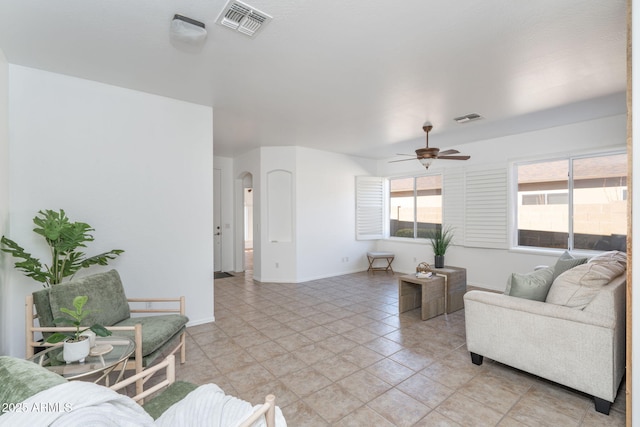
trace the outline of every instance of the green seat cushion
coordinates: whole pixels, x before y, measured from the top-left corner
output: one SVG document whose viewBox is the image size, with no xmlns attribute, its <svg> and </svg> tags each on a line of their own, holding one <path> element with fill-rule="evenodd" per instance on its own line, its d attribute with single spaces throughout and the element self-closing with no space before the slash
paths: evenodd
<svg viewBox="0 0 640 427">
<path fill-rule="evenodd" d="M 130 310 L 120 277 L 116 269 L 107 272 L 95 274 L 53 286 L 49 289 L 49 295 L 51 310 L 53 317 L 69 317 L 60 311 L 62 307 L 73 309 L 73 300 L 76 296 L 87 295 L 88 299 L 85 309 L 91 311 L 83 323 L 88 326 L 97 323 L 106 326 L 112 326 L 130 316 Z"/>
<path fill-rule="evenodd" d="M 45 390 L 57 385 L 67 382 L 63 377 L 48 370 L 33 362 L 8 356 L 0 356 L 0 403 L 19 403 L 41 391 Z"/>
<path fill-rule="evenodd" d="M 143 405 L 143 408 L 154 420 L 161 416 L 168 408 L 188 395 L 191 391 L 195 390 L 198 386 L 192 383 L 181 381 L 177 381 L 172 384 L 166 389 Z"/>
<path fill-rule="evenodd" d="M 142 324 L 142 352 L 143 356 L 147 356 L 158 349 L 175 335 L 182 331 L 188 321 L 188 317 L 176 314 L 163 315 L 130 318 L 117 323 L 115 326 L 132 326 L 138 323 Z M 119 331 L 114 334 L 119 335 L 127 336 L 134 339 L 134 331 Z"/>
</svg>

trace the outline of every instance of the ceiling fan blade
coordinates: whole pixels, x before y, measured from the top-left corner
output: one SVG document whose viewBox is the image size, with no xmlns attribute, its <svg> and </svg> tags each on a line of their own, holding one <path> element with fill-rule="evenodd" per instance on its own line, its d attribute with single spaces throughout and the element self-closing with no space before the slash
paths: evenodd
<svg viewBox="0 0 640 427">
<path fill-rule="evenodd" d="M 410 154 L 400 153 L 396 153 L 396 155 L 401 156 L 408 156 L 415 157 L 415 154 Z"/>
<path fill-rule="evenodd" d="M 458 154 L 459 152 L 459 151 L 454 149 L 450 149 L 448 150 L 447 150 L 439 152 L 439 155 L 445 155 Z"/>
<path fill-rule="evenodd" d="M 412 158 L 404 159 L 389 161 L 388 163 L 400 162 L 412 160 L 416 160 L 415 154 Z"/>
<path fill-rule="evenodd" d="M 452 160 L 466 160 L 470 159 L 470 156 L 466 156 L 462 155 L 464 156 L 440 156 L 436 157 L 439 159 Z"/>
</svg>

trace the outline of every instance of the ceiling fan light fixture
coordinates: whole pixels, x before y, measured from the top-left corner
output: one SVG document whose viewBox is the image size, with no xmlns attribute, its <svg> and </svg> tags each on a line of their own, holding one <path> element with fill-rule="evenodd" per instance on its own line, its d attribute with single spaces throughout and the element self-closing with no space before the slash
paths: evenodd
<svg viewBox="0 0 640 427">
<path fill-rule="evenodd" d="M 431 165 L 435 159 L 433 158 L 418 158 L 419 162 L 428 170 L 428 169 Z"/>
</svg>

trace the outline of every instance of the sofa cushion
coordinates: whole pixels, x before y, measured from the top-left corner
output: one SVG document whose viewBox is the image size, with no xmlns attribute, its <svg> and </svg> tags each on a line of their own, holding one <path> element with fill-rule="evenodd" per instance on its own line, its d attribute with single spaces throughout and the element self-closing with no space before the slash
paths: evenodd
<svg viewBox="0 0 640 427">
<path fill-rule="evenodd" d="M 142 352 L 143 356 L 147 356 L 157 350 L 166 342 L 175 335 L 182 331 L 188 321 L 188 317 L 176 314 L 170 314 L 168 315 L 163 315 L 139 317 L 130 318 L 120 322 L 115 326 L 132 326 L 138 323 L 142 324 Z M 133 331 L 118 331 L 117 335 L 128 336 L 133 339 L 134 335 Z"/>
<path fill-rule="evenodd" d="M 33 362 L 8 356 L 0 356 L 0 390 L 0 403 L 4 404 L 21 402 L 39 392 L 59 384 L 67 382 L 63 377 L 48 370 Z"/>
<path fill-rule="evenodd" d="M 511 296 L 539 301 L 544 301 L 546 297 L 553 280 L 553 267 L 545 267 L 526 274 L 514 273 L 510 276 L 507 287 L 507 291 L 505 293 Z"/>
<path fill-rule="evenodd" d="M 625 272 L 626 268 L 626 255 L 608 254 L 609 255 L 595 257 L 585 264 L 579 265 L 563 273 L 554 280 L 546 299 L 548 303 L 565 306 L 578 309 L 584 309 L 593 299 L 602 288 L 611 282 L 611 280 Z"/>
<path fill-rule="evenodd" d="M 59 310 L 63 307 L 73 309 L 73 299 L 80 295 L 87 295 L 88 299 L 85 309 L 91 311 L 83 323 L 88 326 L 97 323 L 106 326 L 112 326 L 121 321 L 130 317 L 129 307 L 119 275 L 115 269 L 107 272 L 91 275 L 64 283 L 52 286 L 49 292 L 51 311 L 54 317 L 69 317 Z"/>
<path fill-rule="evenodd" d="M 554 272 L 553 279 L 557 278 L 561 274 L 566 271 L 572 268 L 587 262 L 588 258 L 584 257 L 575 257 L 566 250 L 558 259 L 554 267 Z"/>
</svg>

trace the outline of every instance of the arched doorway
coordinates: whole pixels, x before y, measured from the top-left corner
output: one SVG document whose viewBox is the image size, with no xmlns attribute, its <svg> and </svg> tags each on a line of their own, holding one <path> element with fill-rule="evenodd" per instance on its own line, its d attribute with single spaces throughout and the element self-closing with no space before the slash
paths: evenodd
<svg viewBox="0 0 640 427">
<path fill-rule="evenodd" d="M 255 226 L 254 219 L 255 206 L 254 199 L 255 194 L 253 186 L 253 175 L 249 172 L 243 172 L 237 175 L 235 189 L 236 194 L 235 201 L 235 215 L 237 227 L 235 245 L 235 269 L 237 272 L 250 271 L 254 271 L 254 254 L 259 253 L 258 242 L 259 239 L 255 239 L 254 230 Z"/>
</svg>

